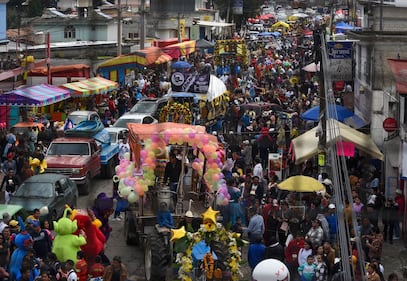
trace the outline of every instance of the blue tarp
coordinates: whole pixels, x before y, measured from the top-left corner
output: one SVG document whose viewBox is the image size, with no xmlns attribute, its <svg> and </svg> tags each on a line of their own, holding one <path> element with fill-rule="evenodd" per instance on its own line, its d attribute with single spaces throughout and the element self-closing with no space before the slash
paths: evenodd
<svg viewBox="0 0 407 281">
<path fill-rule="evenodd" d="M 339 121 L 343 122 L 344 120 L 345 119 L 354 115 L 354 113 L 345 107 L 344 107 L 340 105 L 329 105 L 328 111 L 331 115 L 335 114 L 335 110 L 337 115 L 338 116 L 331 116 L 327 113 L 327 118 L 333 118 Z M 301 114 L 301 118 L 304 120 L 317 121 L 319 121 L 320 115 L 320 108 L 319 106 L 315 106 Z"/>
</svg>

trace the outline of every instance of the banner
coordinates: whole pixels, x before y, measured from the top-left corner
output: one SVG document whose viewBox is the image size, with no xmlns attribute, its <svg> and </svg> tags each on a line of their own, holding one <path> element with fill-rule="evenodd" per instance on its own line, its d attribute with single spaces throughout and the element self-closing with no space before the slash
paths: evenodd
<svg viewBox="0 0 407 281">
<path fill-rule="evenodd" d="M 279 177 L 277 178 L 282 179 L 282 174 L 283 164 L 282 153 L 269 153 L 269 158 L 268 156 L 269 161 L 269 165 L 268 169 L 270 173 L 272 171 Z"/>
<path fill-rule="evenodd" d="M 242 15 L 243 13 L 243 0 L 234 0 L 232 8 L 232 11 L 234 15 Z"/>
<path fill-rule="evenodd" d="M 173 92 L 178 92 L 201 93 L 207 93 L 209 88 L 210 76 L 210 69 L 205 68 L 200 71 L 191 72 L 191 73 L 187 72 L 179 71 L 172 73 L 171 78 L 171 87 Z"/>
<path fill-rule="evenodd" d="M 329 68 L 332 80 L 335 81 L 349 81 L 353 80 L 353 72 L 352 57 L 353 43 L 351 42 L 331 41 L 327 43 L 327 51 L 330 65 Z"/>
<path fill-rule="evenodd" d="M 179 29 L 181 30 L 179 30 L 181 38 L 185 38 L 185 19 L 180 19 L 179 22 Z"/>
</svg>

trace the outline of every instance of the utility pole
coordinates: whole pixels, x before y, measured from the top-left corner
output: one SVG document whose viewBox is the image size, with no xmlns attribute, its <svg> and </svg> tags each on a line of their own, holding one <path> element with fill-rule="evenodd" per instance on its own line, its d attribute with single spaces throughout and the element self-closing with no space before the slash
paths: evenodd
<svg viewBox="0 0 407 281">
<path fill-rule="evenodd" d="M 324 48 L 323 44 L 325 44 L 325 32 L 324 34 L 325 25 L 319 26 L 314 31 L 314 46 L 315 64 L 320 66 L 320 70 L 318 71 L 319 93 L 319 97 L 320 121 L 321 130 L 316 132 L 319 138 L 318 149 L 319 150 L 318 157 L 318 165 L 320 168 L 320 173 L 324 172 L 325 168 L 326 156 L 326 134 L 327 136 L 326 127 L 326 100 L 325 93 L 324 70 L 322 58 L 322 48 Z"/>
<path fill-rule="evenodd" d="M 118 0 L 117 6 L 118 5 L 117 10 L 118 8 L 117 17 L 117 52 L 117 56 L 121 56 L 122 52 L 122 24 L 121 5 L 121 0 Z"/>
<path fill-rule="evenodd" d="M 178 43 L 181 43 L 182 42 L 181 33 L 181 17 L 179 12 L 177 15 L 177 25 L 178 39 Z"/>
<path fill-rule="evenodd" d="M 139 46 L 140 44 L 140 49 L 143 50 L 145 46 L 144 47 L 145 43 L 145 0 L 141 0 L 141 9 L 140 26 L 140 41 Z"/>
<path fill-rule="evenodd" d="M 46 37 L 46 56 L 47 74 L 47 82 L 49 85 L 53 85 L 52 84 L 51 66 L 50 68 L 51 61 L 51 55 L 50 38 L 50 32 L 47 32 Z"/>
</svg>

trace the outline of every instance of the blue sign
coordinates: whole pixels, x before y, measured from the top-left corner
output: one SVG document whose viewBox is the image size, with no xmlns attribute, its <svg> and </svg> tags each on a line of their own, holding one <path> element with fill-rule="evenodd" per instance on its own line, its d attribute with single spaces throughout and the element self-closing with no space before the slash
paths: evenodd
<svg viewBox="0 0 407 281">
<path fill-rule="evenodd" d="M 328 58 L 331 59 L 352 59 L 352 55 L 353 43 L 351 42 L 350 42 L 331 41 L 327 43 L 328 54 Z"/>
</svg>

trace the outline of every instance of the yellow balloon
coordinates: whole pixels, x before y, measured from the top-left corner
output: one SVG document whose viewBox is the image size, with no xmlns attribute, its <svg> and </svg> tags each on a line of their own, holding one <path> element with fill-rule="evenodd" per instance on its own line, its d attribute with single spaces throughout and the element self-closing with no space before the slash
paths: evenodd
<svg viewBox="0 0 407 281">
<path fill-rule="evenodd" d="M 96 219 L 92 221 L 92 224 L 96 226 L 98 228 L 100 228 L 102 226 L 102 222 L 98 219 Z"/>
<path fill-rule="evenodd" d="M 207 220 L 214 222 L 212 223 L 216 223 L 217 221 L 217 216 L 219 212 L 220 211 L 215 211 L 211 208 L 213 207 L 209 207 L 202 215 L 203 217 L 203 221 L 209 221 Z"/>
<path fill-rule="evenodd" d="M 130 160 L 130 153 L 128 152 L 127 151 L 124 155 L 124 159 L 129 160 Z"/>
<path fill-rule="evenodd" d="M 133 191 L 128 195 L 127 199 L 129 203 L 135 203 L 138 199 L 139 197 L 137 193 Z"/>
<path fill-rule="evenodd" d="M 184 237 L 186 235 L 186 231 L 184 226 L 180 227 L 182 228 L 176 229 L 171 229 L 172 234 L 171 241 L 174 241 Z"/>
</svg>

